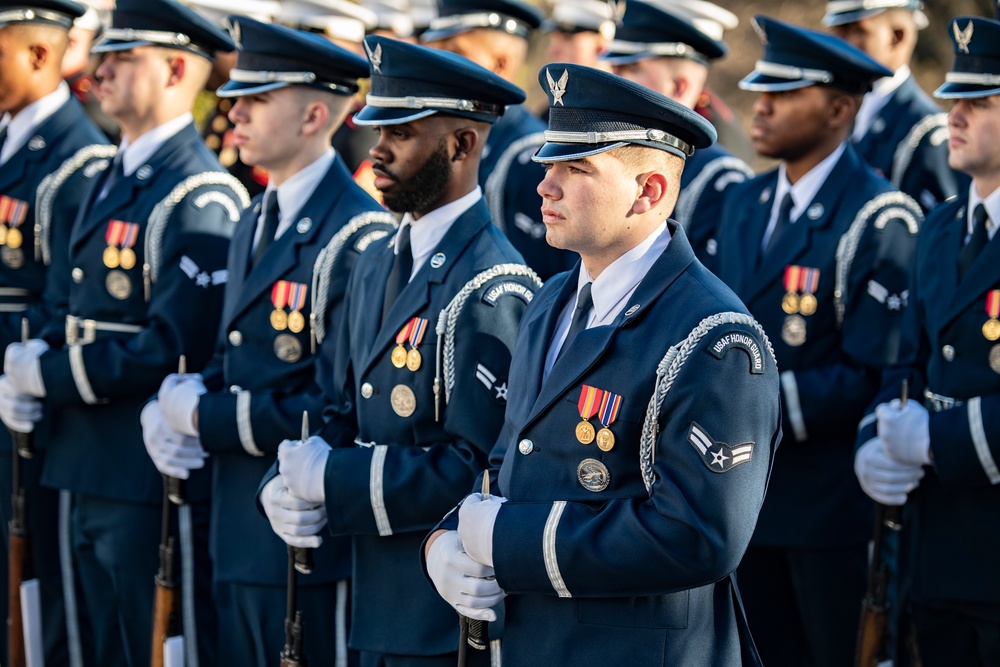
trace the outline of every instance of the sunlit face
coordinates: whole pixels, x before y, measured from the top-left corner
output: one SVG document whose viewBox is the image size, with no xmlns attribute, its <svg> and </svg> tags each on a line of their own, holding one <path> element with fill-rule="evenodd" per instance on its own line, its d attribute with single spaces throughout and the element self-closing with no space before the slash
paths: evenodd
<svg viewBox="0 0 1000 667">
<path fill-rule="evenodd" d="M 831 111 L 828 90 L 814 85 L 787 91 L 761 93 L 753 106 L 754 114 L 751 127 L 750 137 L 757 153 L 765 157 L 787 160 L 793 160 L 813 150 L 830 132 Z"/>
<path fill-rule="evenodd" d="M 977 179 L 996 178 L 1000 175 L 1000 96 L 960 99 L 956 101 L 948 116 L 950 134 L 949 143 L 949 167 L 964 172 Z"/>
<path fill-rule="evenodd" d="M 149 117 L 158 106 L 170 81 L 172 57 L 166 49 L 145 46 L 121 51 L 114 51 L 105 53 L 95 75 L 100 81 L 98 93 L 103 111 L 126 126 L 131 119 Z"/>
<path fill-rule="evenodd" d="M 306 109 L 301 97 L 294 87 L 285 87 L 263 93 L 238 97 L 227 116 L 234 124 L 233 143 L 239 151 L 241 160 L 248 165 L 259 166 L 269 170 L 278 170 L 297 155 L 303 137 L 302 126 L 306 119 Z"/>
<path fill-rule="evenodd" d="M 542 198 L 541 209 L 547 242 L 554 247 L 574 251 L 586 256 L 601 255 L 620 245 L 628 233 L 632 209 L 641 189 L 634 177 L 615 156 L 606 152 L 576 160 L 545 163 L 546 175 L 536 189 Z"/>
<path fill-rule="evenodd" d="M 669 58 L 645 58 L 636 62 L 612 66 L 613 73 L 666 96 L 675 99 L 676 87 L 674 73 Z"/>
<path fill-rule="evenodd" d="M 419 215 L 437 208 L 450 181 L 452 169 L 447 142 L 447 136 L 437 118 L 431 116 L 407 123 L 377 127 L 378 142 L 368 151 L 373 163 L 374 185 L 382 194 L 384 203 L 390 210 L 400 213 L 411 212 Z"/>
<path fill-rule="evenodd" d="M 14 27 L 0 28 L 0 113 L 10 112 L 15 114 L 30 103 L 30 92 L 29 83 L 33 74 L 32 55 L 27 43 Z"/>
<path fill-rule="evenodd" d="M 890 13 L 883 12 L 854 22 L 832 27 L 831 32 L 866 53 L 875 60 L 884 64 L 892 61 L 897 42 Z"/>
</svg>

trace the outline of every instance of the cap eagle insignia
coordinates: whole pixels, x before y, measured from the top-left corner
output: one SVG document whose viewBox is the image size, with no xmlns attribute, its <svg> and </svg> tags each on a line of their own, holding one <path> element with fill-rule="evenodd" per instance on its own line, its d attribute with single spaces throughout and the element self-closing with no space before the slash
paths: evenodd
<svg viewBox="0 0 1000 667">
<path fill-rule="evenodd" d="M 974 24 L 970 20 L 965 29 L 960 31 L 957 22 L 953 24 L 953 31 L 959 50 L 964 53 L 969 54 L 969 46 L 973 36 Z"/>
<path fill-rule="evenodd" d="M 553 106 L 558 105 L 564 105 L 563 101 L 563 97 L 566 93 L 566 89 L 569 77 L 568 69 L 564 71 L 557 83 L 553 78 L 546 67 L 546 76 L 550 91 L 553 97 Z"/>
<path fill-rule="evenodd" d="M 382 54 L 382 48 L 381 44 L 377 44 L 373 52 L 366 42 L 365 44 L 365 48 L 374 71 L 381 74 Z"/>
</svg>

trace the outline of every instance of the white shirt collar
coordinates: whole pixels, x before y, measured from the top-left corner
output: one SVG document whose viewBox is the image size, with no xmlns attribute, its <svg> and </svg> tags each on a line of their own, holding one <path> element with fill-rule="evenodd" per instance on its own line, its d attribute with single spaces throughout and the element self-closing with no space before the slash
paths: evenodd
<svg viewBox="0 0 1000 667">
<path fill-rule="evenodd" d="M 458 199 L 447 204 L 424 215 L 418 220 L 414 220 L 409 212 L 403 215 L 400 225 L 400 231 L 407 225 L 411 226 L 410 235 L 411 252 L 413 261 L 410 279 L 416 274 L 450 229 L 455 220 L 477 203 L 482 196 L 482 189 L 478 185 L 474 190 Z"/>
<path fill-rule="evenodd" d="M 122 162 L 124 176 L 129 176 L 148 161 L 164 143 L 194 121 L 193 116 L 189 111 L 180 116 L 146 132 L 133 142 L 127 135 L 123 137 L 118 153 Z"/>
<path fill-rule="evenodd" d="M 1000 220 L 1000 188 L 996 189 L 985 198 L 980 197 L 976 190 L 974 181 L 970 186 L 969 200 L 966 213 L 967 231 L 966 229 L 967 236 L 972 234 L 974 229 L 974 221 L 973 216 L 975 208 L 979 203 L 983 203 L 986 208 L 988 216 L 987 229 L 988 237 L 992 239 L 1000 226 L 996 223 Z"/>
<path fill-rule="evenodd" d="M 613 323 L 628 303 L 630 298 L 655 262 L 667 248 L 671 239 L 665 220 L 651 232 L 644 240 L 610 264 L 595 280 L 582 263 L 578 276 L 576 297 L 568 302 L 560 314 L 546 358 L 543 380 L 547 377 L 564 343 L 570 327 L 581 288 L 592 281 L 591 293 L 593 304 L 586 328 L 609 325 Z"/>
<path fill-rule="evenodd" d="M 7 126 L 7 139 L 0 154 L 0 163 L 4 163 L 22 147 L 36 128 L 40 125 L 66 103 L 70 97 L 70 90 L 66 82 L 60 82 L 56 89 L 52 92 L 26 106 L 16 116 L 11 117 L 9 113 L 5 114 L 0 127 Z"/>
<path fill-rule="evenodd" d="M 333 148 L 329 148 L 317 159 L 283 182 L 277 189 L 277 195 L 279 210 L 279 223 L 274 239 L 280 238 L 296 218 L 302 207 L 312 195 L 329 170 L 336 157 L 336 153 Z M 256 248 L 263 230 L 263 219 L 264 211 L 262 205 L 252 247 Z M 263 202 L 267 200 L 270 192 L 275 190 L 274 185 L 269 183 L 265 191 Z"/>
<path fill-rule="evenodd" d="M 827 179 L 846 149 L 846 142 L 841 145 L 803 176 L 798 181 L 794 186 L 790 183 L 787 177 L 786 165 L 783 161 L 780 166 L 768 224 L 761 242 L 761 248 L 766 248 L 776 225 L 781 203 L 788 192 L 792 194 L 793 206 L 790 213 L 789 222 L 794 223 L 811 203 Z"/>
<path fill-rule="evenodd" d="M 860 141 L 869 131 L 874 120 L 893 94 L 910 76 L 910 68 L 904 64 L 892 77 L 883 77 L 874 83 L 872 91 L 866 94 L 855 119 L 855 123 L 851 138 L 855 142 Z"/>
</svg>

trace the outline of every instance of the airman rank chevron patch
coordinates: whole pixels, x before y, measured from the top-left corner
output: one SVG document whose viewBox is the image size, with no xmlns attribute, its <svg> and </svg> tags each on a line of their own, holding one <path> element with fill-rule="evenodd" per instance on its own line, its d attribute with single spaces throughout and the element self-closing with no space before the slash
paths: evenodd
<svg viewBox="0 0 1000 667">
<path fill-rule="evenodd" d="M 708 469 L 717 473 L 727 472 L 736 466 L 751 460 L 754 442 L 743 443 L 733 447 L 713 439 L 704 428 L 693 421 L 689 433 L 688 440 L 701 456 L 703 462 Z"/>
</svg>

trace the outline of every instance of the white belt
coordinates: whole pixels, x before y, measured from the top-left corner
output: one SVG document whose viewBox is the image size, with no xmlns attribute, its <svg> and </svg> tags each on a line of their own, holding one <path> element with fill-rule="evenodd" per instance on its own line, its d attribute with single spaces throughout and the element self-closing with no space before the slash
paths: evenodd
<svg viewBox="0 0 1000 667">
<path fill-rule="evenodd" d="M 924 394 L 925 406 L 934 412 L 942 412 L 963 405 L 964 401 L 950 397 L 934 393 L 929 390 L 925 389 Z"/>
<path fill-rule="evenodd" d="M 143 330 L 144 326 L 111 322 L 107 322 L 67 315 L 65 325 L 66 343 L 70 345 L 77 344 L 88 344 L 96 340 L 97 331 L 124 333 L 138 333 Z"/>
<path fill-rule="evenodd" d="M 355 437 L 354 444 L 361 447 L 371 448 L 377 445 L 377 443 L 373 441 L 364 441 L 359 437 Z M 424 451 L 428 451 L 431 448 L 428 446 L 421 447 Z"/>
</svg>

